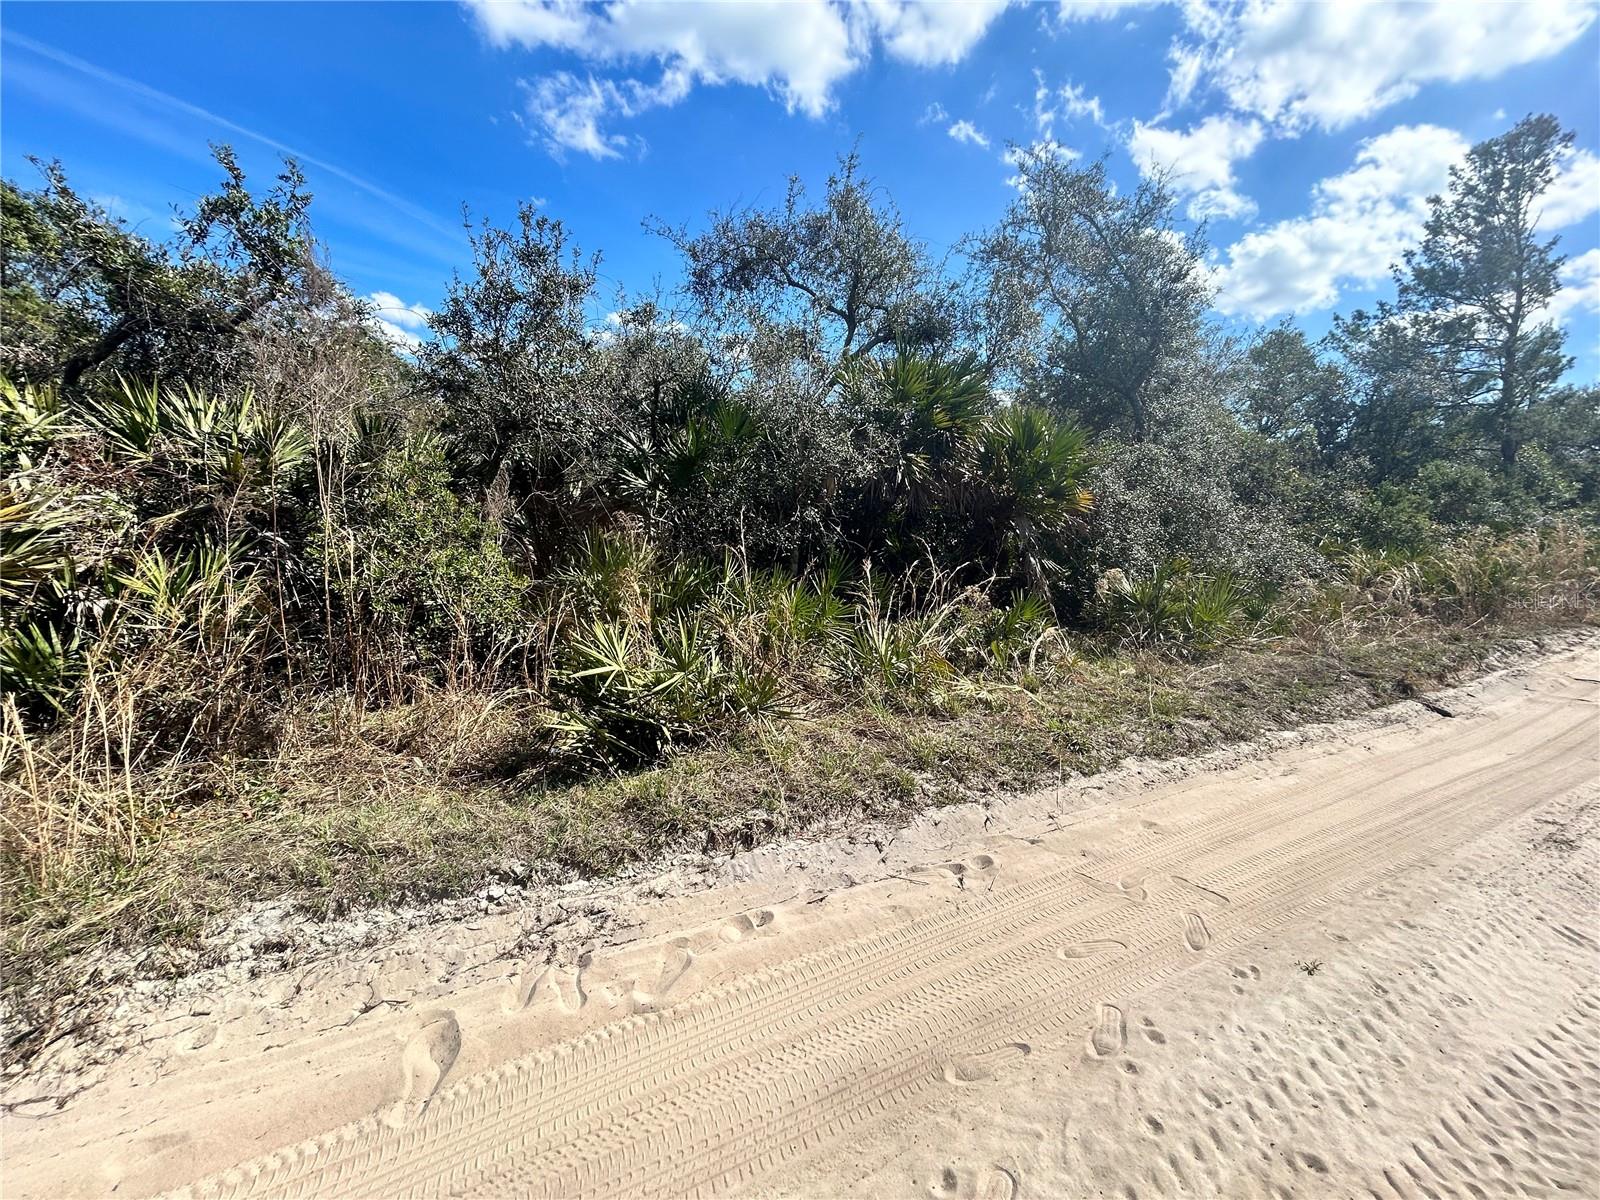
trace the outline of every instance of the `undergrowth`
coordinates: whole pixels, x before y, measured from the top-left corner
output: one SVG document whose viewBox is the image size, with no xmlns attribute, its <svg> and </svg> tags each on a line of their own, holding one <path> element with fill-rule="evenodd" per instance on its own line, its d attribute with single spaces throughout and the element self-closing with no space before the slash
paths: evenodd
<svg viewBox="0 0 1600 1200">
<path fill-rule="evenodd" d="M 929 576 L 915 605 L 867 580 L 711 571 L 692 585 L 637 572 L 642 543 L 611 573 L 589 570 L 571 600 L 573 636 L 550 691 L 448 684 L 418 689 L 410 702 L 361 711 L 347 696 L 286 701 L 266 742 L 239 737 L 239 717 L 175 689 L 162 654 L 107 675 L 89 658 L 76 708 L 46 736 L 32 734 L 12 701 L 0 712 L 6 823 L 6 982 L 14 993 L 92 948 L 152 946 L 159 961 L 190 962 L 209 922 L 254 902 L 287 899 L 314 915 L 463 894 L 516 869 L 548 878 L 605 874 L 679 850 L 726 852 L 781 836 L 1089 774 L 1130 755 L 1175 755 L 1392 700 L 1459 678 L 1513 638 L 1593 620 L 1597 591 L 1591 546 L 1573 530 L 1507 539 L 1474 539 L 1423 560 L 1344 552 L 1335 579 L 1268 596 L 1172 570 L 1163 578 L 1106 582 L 1107 633 L 1069 637 L 1025 601 L 997 609 L 978 593 Z M 230 722 L 231 752 L 196 754 L 142 740 L 143 709 L 182 713 L 195 740 L 218 719 Z M 643 723 L 654 762 L 639 756 Z"/>
</svg>

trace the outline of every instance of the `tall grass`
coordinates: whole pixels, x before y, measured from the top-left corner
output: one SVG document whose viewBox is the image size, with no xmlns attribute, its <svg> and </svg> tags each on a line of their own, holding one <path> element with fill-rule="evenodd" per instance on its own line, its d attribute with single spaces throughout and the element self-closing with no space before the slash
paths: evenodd
<svg viewBox="0 0 1600 1200">
<path fill-rule="evenodd" d="M 1469 625 L 1510 618 L 1541 621 L 1586 620 L 1600 600 L 1600 546 L 1591 532 L 1579 525 L 1559 522 L 1540 529 L 1506 535 L 1477 532 L 1456 539 L 1432 551 L 1413 555 L 1356 548 L 1344 552 L 1335 560 L 1341 574 L 1323 589 L 1321 619 L 1390 624 L 1427 620 L 1444 624 Z"/>
<path fill-rule="evenodd" d="M 219 752 L 248 753 L 268 747 L 283 712 L 276 689 L 263 682 L 263 665 L 271 656 L 266 644 L 275 636 L 261 593 L 248 581 L 230 580 L 223 556 L 202 551 L 179 563 L 153 551 L 137 559 L 126 577 L 122 598 L 74 665 L 72 691 L 47 721 L 24 711 L 15 693 L 0 698 L 0 827 L 3 831 L 8 882 L 39 892 L 75 875 L 91 860 L 113 870 L 133 865 L 168 811 L 204 800 L 208 765 Z"/>
<path fill-rule="evenodd" d="M 663 563 L 655 546 L 635 533 L 619 533 L 587 539 L 577 560 L 557 575 L 560 589 L 548 609 L 559 614 L 551 688 L 559 737 L 553 753 L 591 768 L 639 765 L 669 748 L 705 740 L 739 725 L 794 718 L 851 698 L 876 704 L 935 704 L 957 678 L 1011 678 L 1020 670 L 1037 671 L 1065 642 L 1047 605 L 1029 594 L 997 609 L 982 586 L 960 584 L 956 573 L 927 566 L 886 583 L 867 569 L 856 576 L 837 563 L 794 574 L 777 567 L 756 571 L 732 552 L 719 565 Z"/>
</svg>

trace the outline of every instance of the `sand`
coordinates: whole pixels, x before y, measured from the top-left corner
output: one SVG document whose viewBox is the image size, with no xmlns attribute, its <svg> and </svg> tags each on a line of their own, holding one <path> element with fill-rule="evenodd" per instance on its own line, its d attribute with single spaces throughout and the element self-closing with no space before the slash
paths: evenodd
<svg viewBox="0 0 1600 1200">
<path fill-rule="evenodd" d="M 5 1196 L 827 1196 L 1006 1197 L 1600 1195 L 1600 840 L 1600 657 L 1591 643 L 1444 697 L 1451 719 L 1409 704 L 1368 720 L 1180 767 L 1147 765 L 1010 802 L 930 815 L 900 834 L 777 847 L 719 866 L 706 886 L 612 904 L 605 932 L 582 941 L 493 919 L 297 970 L 177 999 L 67 1104 L 21 1104 L 3 1121 Z"/>
</svg>

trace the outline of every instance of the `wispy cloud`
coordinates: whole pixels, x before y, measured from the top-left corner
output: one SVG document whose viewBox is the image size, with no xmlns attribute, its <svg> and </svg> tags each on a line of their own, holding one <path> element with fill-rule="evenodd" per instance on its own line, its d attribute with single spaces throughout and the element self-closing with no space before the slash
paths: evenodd
<svg viewBox="0 0 1600 1200">
<path fill-rule="evenodd" d="M 1088 120 L 1104 129 L 1111 129 L 1099 97 L 1089 95 L 1083 86 L 1067 81 L 1058 87 L 1052 87 L 1047 81 L 1043 72 L 1035 68 L 1034 73 L 1035 85 L 1032 114 L 1038 138 L 1053 141 L 1057 122 Z"/>
<path fill-rule="evenodd" d="M 990 144 L 989 138 L 984 134 L 971 122 L 967 120 L 958 120 L 950 125 L 947 130 L 948 135 L 956 141 L 987 148 Z"/>
<path fill-rule="evenodd" d="M 7 43 L 86 78 L 133 95 L 154 108 L 199 120 L 238 137 L 248 139 L 336 178 L 380 202 L 403 217 L 449 239 L 451 246 L 460 244 L 461 228 L 441 219 L 424 208 L 343 167 L 176 96 L 101 67 L 21 34 L 5 29 L 0 36 Z M 133 125 L 127 115 L 114 105 L 76 106 L 106 124 L 134 132 L 169 150 L 177 151 L 182 140 L 168 130 L 142 129 Z M 455 254 L 435 243 L 432 251 L 447 261 Z M 15 61 L 7 63 L 8 72 L 14 75 Z M 195 153 L 191 147 L 184 156 L 194 158 Z"/>
</svg>

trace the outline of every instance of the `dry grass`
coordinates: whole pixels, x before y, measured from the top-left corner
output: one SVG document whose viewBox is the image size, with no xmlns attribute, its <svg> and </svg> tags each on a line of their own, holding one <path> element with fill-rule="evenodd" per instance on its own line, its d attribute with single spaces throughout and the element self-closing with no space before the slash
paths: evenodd
<svg viewBox="0 0 1600 1200">
<path fill-rule="evenodd" d="M 14 1002 L 60 996 L 111 947 L 194 948 L 209 923 L 253 903 L 288 899 L 314 915 L 468 893 L 518 864 L 546 877 L 604 873 L 681 848 L 720 851 L 832 825 L 897 815 L 994 791 L 1035 787 L 1102 769 L 1130 755 L 1177 755 L 1371 707 L 1462 679 L 1513 641 L 1594 620 L 1596 584 L 1588 546 L 1496 544 L 1425 564 L 1351 561 L 1347 583 L 1287 597 L 1251 637 L 1200 658 L 1079 639 L 1035 676 L 1021 667 L 1012 684 L 955 679 L 911 703 L 817 702 L 802 720 L 758 724 L 642 771 L 560 786 L 539 771 L 549 727 L 538 695 L 458 686 L 415 689 L 411 702 L 370 713 L 329 695 L 280 701 L 266 714 L 226 702 L 214 687 L 180 689 L 156 659 L 136 671 L 88 674 L 79 708 L 46 737 L 29 734 L 13 704 L 0 709 L 0 786 L 4 786 L 5 988 Z"/>
<path fill-rule="evenodd" d="M 679 848 L 727 850 L 839 821 L 888 816 L 993 791 L 1030 787 L 1100 770 L 1132 754 L 1175 755 L 1395 700 L 1401 680 L 1424 689 L 1454 681 L 1514 637 L 1499 629 L 1473 632 L 1418 630 L 1330 645 L 1324 639 L 1238 649 L 1201 663 L 1155 655 L 1087 654 L 1042 687 L 976 689 L 927 713 L 855 706 L 754 730 L 720 745 L 680 753 L 654 769 L 570 786 L 538 786 L 490 774 L 528 716 L 501 698 L 457 697 L 454 717 L 447 697 L 366 720 L 358 736 L 336 736 L 342 714 L 303 715 L 293 735 L 271 759 L 235 758 L 97 775 L 31 750 L 8 785 L 33 797 L 29 820 L 12 824 L 53 845 L 48 856 L 20 840 L 8 857 L 8 978 L 94 945 L 195 940 L 206 920 L 252 902 L 289 897 L 314 914 L 331 915 L 368 905 L 460 894 L 493 879 L 509 860 L 557 872 L 602 873 Z"/>
</svg>

